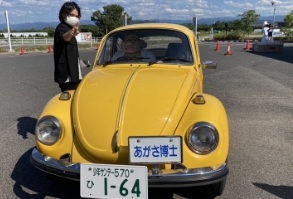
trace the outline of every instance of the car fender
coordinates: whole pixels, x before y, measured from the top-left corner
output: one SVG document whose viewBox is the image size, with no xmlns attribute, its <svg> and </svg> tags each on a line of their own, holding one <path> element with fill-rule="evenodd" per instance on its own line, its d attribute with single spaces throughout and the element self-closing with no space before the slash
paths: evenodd
<svg viewBox="0 0 293 199">
<path fill-rule="evenodd" d="M 183 142 L 183 151 L 185 151 L 183 159 L 183 164 L 188 165 L 189 168 L 200 167 L 207 167 L 212 165 L 216 165 L 220 166 L 226 161 L 228 157 L 229 143 L 229 131 L 227 115 L 224 107 L 220 100 L 213 96 L 208 94 L 195 94 L 191 99 L 189 104 L 186 109 L 178 126 L 175 132 L 175 135 L 181 135 Z M 219 136 L 219 142 L 217 148 L 213 151 L 207 155 L 203 155 L 197 154 L 190 150 L 187 144 L 187 140 L 186 136 L 189 131 L 189 128 L 199 122 L 206 122 L 211 124 L 217 129 Z M 204 101 L 195 102 L 195 97 L 201 95 L 203 100 Z"/>
<path fill-rule="evenodd" d="M 56 159 L 60 159 L 60 157 L 66 154 L 71 154 L 72 145 L 73 139 L 74 129 L 72 125 L 71 112 L 71 104 L 74 93 L 74 91 L 67 91 L 69 92 L 71 97 L 67 100 L 63 100 L 59 99 L 61 94 L 59 94 L 53 97 L 46 105 L 41 114 L 39 118 L 40 119 L 45 116 L 54 116 L 60 121 L 62 130 L 61 135 L 58 141 L 54 144 L 49 146 L 42 143 L 36 138 L 36 145 L 38 150 L 42 153 L 46 155 Z"/>
</svg>

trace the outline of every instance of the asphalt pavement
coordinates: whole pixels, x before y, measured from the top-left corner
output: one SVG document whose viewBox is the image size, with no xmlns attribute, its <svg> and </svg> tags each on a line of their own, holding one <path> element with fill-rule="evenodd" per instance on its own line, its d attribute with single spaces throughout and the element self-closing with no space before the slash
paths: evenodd
<svg viewBox="0 0 293 199">
<path fill-rule="evenodd" d="M 293 55 L 293 45 L 286 43 L 282 53 L 257 53 L 245 50 L 245 42 L 231 42 L 232 55 L 224 55 L 227 50 L 227 42 L 220 42 L 221 50 L 215 52 L 216 42 L 200 42 L 201 61 L 218 61 L 218 68 L 214 70 L 204 70 L 204 91 L 215 96 L 221 100 L 225 107 L 229 118 L 230 140 L 229 165 L 230 170 L 224 194 L 216 199 L 293 199 L 293 125 L 292 121 L 293 105 Z M 59 92 L 58 86 L 53 80 L 53 54 L 44 52 L 22 54 L 16 53 L 0 54 L 0 151 L 0 199 L 23 198 L 33 199 L 46 198 L 79 198 L 79 183 L 68 180 L 56 182 L 47 180 L 41 172 L 33 167 L 29 161 L 30 154 L 35 144 L 34 129 L 37 119 L 43 108 L 50 98 Z M 149 199 L 182 199 L 186 198 L 195 199 L 202 199 L 199 188 L 189 189 L 182 188 L 178 189 L 149 189 Z M 93 63 L 96 50 L 92 49 L 80 50 L 81 58 L 89 60 Z M 83 75 L 91 69 L 87 68 L 82 70 Z"/>
</svg>

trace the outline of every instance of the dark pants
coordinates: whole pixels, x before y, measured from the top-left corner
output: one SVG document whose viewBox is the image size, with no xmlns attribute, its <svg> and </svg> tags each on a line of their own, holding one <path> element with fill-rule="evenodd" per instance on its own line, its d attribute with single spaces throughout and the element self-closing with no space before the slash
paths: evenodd
<svg viewBox="0 0 293 199">
<path fill-rule="evenodd" d="M 78 86 L 79 82 L 68 82 L 66 83 L 60 83 L 59 86 L 62 92 L 68 90 L 76 90 L 77 86 Z"/>
</svg>

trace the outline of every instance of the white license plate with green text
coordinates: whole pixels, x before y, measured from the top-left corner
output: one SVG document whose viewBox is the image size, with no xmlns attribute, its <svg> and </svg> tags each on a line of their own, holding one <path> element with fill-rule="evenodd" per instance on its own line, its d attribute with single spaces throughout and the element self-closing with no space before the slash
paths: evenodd
<svg viewBox="0 0 293 199">
<path fill-rule="evenodd" d="M 148 178 L 147 167 L 143 166 L 116 165 L 100 164 L 81 164 L 80 173 L 80 191 L 81 197 L 89 198 L 110 199 L 129 199 L 127 198 L 136 199 L 148 199 Z"/>
</svg>

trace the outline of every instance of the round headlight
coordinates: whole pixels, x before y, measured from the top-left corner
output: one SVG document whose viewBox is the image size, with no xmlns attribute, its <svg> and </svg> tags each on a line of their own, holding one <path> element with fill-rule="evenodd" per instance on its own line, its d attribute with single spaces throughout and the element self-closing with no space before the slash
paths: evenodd
<svg viewBox="0 0 293 199">
<path fill-rule="evenodd" d="M 40 119 L 36 125 L 35 132 L 35 134 L 38 140 L 44 144 L 49 145 L 51 145 L 57 142 L 60 137 L 61 133 L 61 124 L 59 121 L 59 120 L 52 116 L 46 116 L 41 119 Z"/>
<path fill-rule="evenodd" d="M 211 152 L 217 147 L 219 139 L 218 137 L 218 133 L 215 127 L 208 123 L 202 122 L 194 124 L 191 128 L 190 128 L 188 133 L 187 134 L 187 142 L 190 149 L 194 152 L 200 154 L 207 154 Z"/>
</svg>

